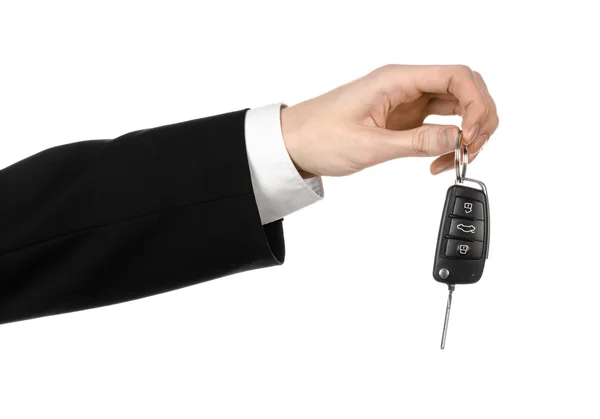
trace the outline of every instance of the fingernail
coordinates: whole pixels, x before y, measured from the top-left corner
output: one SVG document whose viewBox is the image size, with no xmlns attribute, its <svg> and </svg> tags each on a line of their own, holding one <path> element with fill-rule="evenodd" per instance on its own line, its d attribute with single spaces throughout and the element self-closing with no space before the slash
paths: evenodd
<svg viewBox="0 0 600 419">
<path fill-rule="evenodd" d="M 479 125 L 474 125 L 469 132 L 465 142 L 467 145 L 471 143 L 475 138 L 479 130 Z"/>
<path fill-rule="evenodd" d="M 474 153 L 479 153 L 484 147 L 486 145 L 489 138 L 487 135 L 480 135 L 476 140 L 474 144 L 474 149 L 477 151 Z"/>
</svg>

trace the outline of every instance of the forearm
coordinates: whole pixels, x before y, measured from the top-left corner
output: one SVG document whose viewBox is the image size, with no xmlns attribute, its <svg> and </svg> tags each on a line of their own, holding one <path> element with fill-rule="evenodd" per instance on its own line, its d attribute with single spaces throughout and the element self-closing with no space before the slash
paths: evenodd
<svg viewBox="0 0 600 419">
<path fill-rule="evenodd" d="M 281 221 L 262 227 L 254 196 L 244 141 L 245 110 L 127 134 L 112 140 L 85 141 L 49 149 L 0 171 L 0 232 L 0 323 L 101 306 L 151 295 L 237 272 L 282 263 L 284 253 Z"/>
</svg>

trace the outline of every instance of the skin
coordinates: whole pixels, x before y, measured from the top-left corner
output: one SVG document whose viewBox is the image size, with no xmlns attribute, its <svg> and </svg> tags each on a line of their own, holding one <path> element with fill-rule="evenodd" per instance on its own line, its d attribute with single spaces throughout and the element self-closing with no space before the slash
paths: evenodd
<svg viewBox="0 0 600 419">
<path fill-rule="evenodd" d="M 464 65 L 437 66 L 387 65 L 366 75 L 319 96 L 290 107 L 284 107 L 281 112 L 282 131 L 287 149 L 293 162 L 304 178 L 319 176 L 345 176 L 393 159 L 408 157 L 438 157 L 431 163 L 430 172 L 435 175 L 453 168 L 454 149 L 459 128 L 452 125 L 423 124 L 428 115 L 458 115 L 462 117 L 463 143 L 468 145 L 471 163 L 496 130 L 499 122 L 496 106 L 481 75 Z"/>
</svg>

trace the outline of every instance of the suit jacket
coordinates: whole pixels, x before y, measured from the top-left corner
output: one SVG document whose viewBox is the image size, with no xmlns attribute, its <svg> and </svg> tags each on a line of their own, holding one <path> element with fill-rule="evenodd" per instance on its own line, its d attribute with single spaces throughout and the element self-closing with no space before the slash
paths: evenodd
<svg viewBox="0 0 600 419">
<path fill-rule="evenodd" d="M 246 110 L 131 132 L 111 140 L 90 140 L 54 147 L 20 161 L 0 171 L 0 324 L 115 304 L 180 288 L 232 274 L 283 263 L 285 254 L 282 220 L 262 226 L 253 191 L 245 146 L 244 127 Z"/>
</svg>

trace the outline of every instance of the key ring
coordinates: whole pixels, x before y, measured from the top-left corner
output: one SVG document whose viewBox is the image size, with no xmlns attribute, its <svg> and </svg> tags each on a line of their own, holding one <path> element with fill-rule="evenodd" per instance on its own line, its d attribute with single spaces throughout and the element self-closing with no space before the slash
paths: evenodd
<svg viewBox="0 0 600 419">
<path fill-rule="evenodd" d="M 454 161 L 456 176 L 456 184 L 463 183 L 465 178 L 468 164 L 468 155 L 469 155 L 467 146 L 461 144 L 462 140 L 462 131 L 460 129 L 456 140 L 455 155 Z"/>
</svg>

